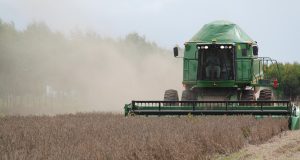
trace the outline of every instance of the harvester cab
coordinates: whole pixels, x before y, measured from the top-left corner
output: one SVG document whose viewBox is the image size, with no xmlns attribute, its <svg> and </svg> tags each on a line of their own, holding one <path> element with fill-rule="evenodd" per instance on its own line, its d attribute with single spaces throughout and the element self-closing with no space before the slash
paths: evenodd
<svg viewBox="0 0 300 160">
<path fill-rule="evenodd" d="M 289 117 L 291 121 L 291 129 L 299 129 L 299 108 L 287 100 L 277 100 L 282 98 L 282 93 L 280 88 L 280 84 L 277 79 L 279 76 L 279 69 L 277 77 L 268 77 L 263 73 L 271 65 L 278 67 L 276 61 L 268 57 L 258 57 L 258 47 L 257 42 L 253 40 L 236 24 L 226 21 L 216 21 L 206 25 L 187 42 L 184 45 L 183 66 L 183 84 L 185 89 L 182 93 L 180 102 L 177 90 L 170 89 L 165 91 L 163 101 L 133 101 L 129 104 L 125 104 L 125 115 L 207 115 L 244 115 L 267 116 L 275 116 Z M 179 48 L 174 46 L 174 56 L 178 58 L 179 52 Z"/>
</svg>

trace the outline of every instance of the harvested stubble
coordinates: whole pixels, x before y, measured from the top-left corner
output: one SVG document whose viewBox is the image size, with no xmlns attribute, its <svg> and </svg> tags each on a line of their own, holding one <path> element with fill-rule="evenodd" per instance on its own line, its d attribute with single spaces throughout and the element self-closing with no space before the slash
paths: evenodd
<svg viewBox="0 0 300 160">
<path fill-rule="evenodd" d="M 88 114 L 64 115 L 52 116 L 9 116 L 0 118 L 0 159 L 181 159 L 209 159 L 216 154 L 227 154 L 238 150 L 248 143 L 255 144 L 264 142 L 273 136 L 287 129 L 287 119 L 268 119 L 256 120 L 252 117 L 230 116 L 211 117 L 213 116 L 201 117 L 132 117 L 126 118 L 121 115 L 97 113 L 92 113 Z"/>
</svg>

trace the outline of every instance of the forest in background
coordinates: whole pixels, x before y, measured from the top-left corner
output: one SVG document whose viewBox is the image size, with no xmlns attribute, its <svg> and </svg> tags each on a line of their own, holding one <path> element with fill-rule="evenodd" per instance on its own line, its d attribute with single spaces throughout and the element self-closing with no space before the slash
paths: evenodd
<svg viewBox="0 0 300 160">
<path fill-rule="evenodd" d="M 116 39 L 101 36 L 93 31 L 85 32 L 78 30 L 74 31 L 67 35 L 63 33 L 51 30 L 46 24 L 37 22 L 29 25 L 23 30 L 17 30 L 13 23 L 7 23 L 0 20 L 0 112 L 9 113 L 33 114 L 38 113 L 65 113 L 83 111 L 111 111 L 122 112 L 123 105 L 133 99 L 158 100 L 162 99 L 164 90 L 172 88 L 179 90 L 179 94 L 182 89 L 181 83 L 182 77 L 182 63 L 180 59 L 173 58 L 170 50 L 159 47 L 156 43 L 148 41 L 145 37 L 135 33 L 131 33 L 122 38 Z M 300 63 L 279 63 L 280 73 L 279 80 L 284 92 L 286 98 L 296 99 L 300 92 Z M 268 75 L 273 77 L 276 76 L 275 65 L 269 67 Z"/>
<path fill-rule="evenodd" d="M 43 23 L 35 23 L 31 24 L 23 31 L 17 31 L 12 23 L 8 23 L 0 22 L 0 70 L 1 77 L 0 82 L 1 94 L 25 95 L 29 94 L 36 95 L 40 95 L 45 93 L 46 86 L 53 88 L 59 92 L 67 93 L 73 90 L 80 90 L 80 80 L 76 80 L 74 76 L 79 74 L 83 76 L 88 76 L 93 77 L 87 71 L 92 72 L 90 65 L 92 65 L 96 71 L 101 69 L 109 63 L 104 55 L 114 51 L 122 54 L 122 58 L 126 58 L 134 64 L 138 64 L 140 59 L 148 54 L 167 52 L 167 51 L 158 47 L 155 43 L 147 42 L 145 38 L 135 33 L 129 34 L 123 39 L 116 40 L 108 38 L 103 38 L 96 33 L 92 32 L 85 33 L 80 31 L 74 32 L 68 38 L 63 34 L 59 32 L 53 32 Z M 85 66 L 86 63 L 90 64 Z"/>
<path fill-rule="evenodd" d="M 145 37 L 135 33 L 131 33 L 122 38 L 114 39 L 107 37 L 103 37 L 94 32 L 85 32 L 78 30 L 72 32 L 68 34 L 52 31 L 45 23 L 33 23 L 27 26 L 27 28 L 21 31 L 16 29 L 13 23 L 8 23 L 0 21 L 0 108 L 6 113 L 54 113 L 86 111 L 114 111 L 121 112 L 125 103 L 129 103 L 131 99 L 162 99 L 164 90 L 171 88 L 181 88 L 181 62 L 173 57 L 171 51 L 161 48 L 153 42 L 147 41 Z"/>
<path fill-rule="evenodd" d="M 277 77 L 277 78 L 280 83 L 279 85 L 283 92 L 284 96 L 286 99 L 290 99 L 294 101 L 299 101 L 300 89 L 300 64 L 297 62 L 293 62 L 295 63 L 283 63 L 273 64 L 269 66 L 266 70 L 266 72 L 265 76 L 270 77 Z"/>
</svg>

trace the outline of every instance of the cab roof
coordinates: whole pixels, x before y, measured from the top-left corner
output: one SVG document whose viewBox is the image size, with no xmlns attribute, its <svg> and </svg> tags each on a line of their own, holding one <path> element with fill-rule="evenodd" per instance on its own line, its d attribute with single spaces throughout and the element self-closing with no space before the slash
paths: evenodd
<svg viewBox="0 0 300 160">
<path fill-rule="evenodd" d="M 231 22 L 221 20 L 223 21 L 215 21 L 207 24 L 203 26 L 201 30 L 193 36 L 191 40 L 188 42 L 212 43 L 210 42 L 215 41 L 218 43 L 257 43 L 249 37 L 239 26 Z"/>
</svg>

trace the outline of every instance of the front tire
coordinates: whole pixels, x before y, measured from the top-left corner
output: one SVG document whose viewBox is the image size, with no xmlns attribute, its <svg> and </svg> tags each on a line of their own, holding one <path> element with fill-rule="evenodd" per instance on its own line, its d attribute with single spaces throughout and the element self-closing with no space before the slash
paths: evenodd
<svg viewBox="0 0 300 160">
<path fill-rule="evenodd" d="M 193 92 L 189 90 L 184 90 L 182 93 L 182 95 L 181 100 L 184 101 L 196 100 L 196 98 L 194 92 Z"/>
<path fill-rule="evenodd" d="M 181 101 L 195 101 L 196 100 L 196 96 L 195 96 L 194 92 L 193 92 L 190 90 L 184 90 L 182 93 Z M 190 103 L 181 103 L 181 106 L 191 106 L 194 104 Z"/>
<path fill-rule="evenodd" d="M 244 90 L 242 93 L 241 100 L 244 101 L 255 101 L 255 95 L 253 90 Z M 245 103 L 240 103 L 241 106 L 251 106 L 256 104 L 251 103 L 247 103 L 243 102 Z"/>
<path fill-rule="evenodd" d="M 164 101 L 179 101 L 179 98 L 177 90 L 171 89 L 167 90 L 166 90 L 164 94 Z M 164 106 L 169 106 L 176 105 L 176 103 L 164 103 Z"/>
</svg>

